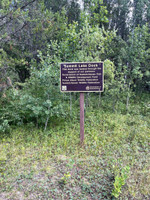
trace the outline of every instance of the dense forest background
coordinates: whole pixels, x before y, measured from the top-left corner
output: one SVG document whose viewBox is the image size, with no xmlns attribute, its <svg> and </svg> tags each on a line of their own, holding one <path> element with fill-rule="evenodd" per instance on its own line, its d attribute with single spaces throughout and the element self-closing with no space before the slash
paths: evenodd
<svg viewBox="0 0 150 200">
<path fill-rule="evenodd" d="M 87 94 L 86 106 L 88 106 L 91 95 L 99 99 L 99 105 L 104 101 L 107 102 L 107 107 L 115 112 L 118 109 L 127 112 L 130 108 L 130 100 L 137 96 L 150 91 L 150 5 L 149 0 L 85 0 L 81 1 L 73 0 L 1 0 L 0 3 L 0 130 L 5 132 L 10 125 L 19 125 L 28 123 L 32 123 L 37 126 L 42 125 L 46 128 L 49 121 L 54 117 L 64 117 L 72 113 L 72 102 L 78 98 L 77 94 L 61 94 L 59 87 L 59 77 L 60 71 L 59 66 L 61 62 L 104 61 L 105 73 L 105 90 L 103 94 L 91 94 Z"/>
</svg>

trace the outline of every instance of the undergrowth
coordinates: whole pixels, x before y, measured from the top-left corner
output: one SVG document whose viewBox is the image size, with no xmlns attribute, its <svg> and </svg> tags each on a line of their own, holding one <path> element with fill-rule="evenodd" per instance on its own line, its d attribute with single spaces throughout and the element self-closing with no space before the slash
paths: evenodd
<svg viewBox="0 0 150 200">
<path fill-rule="evenodd" d="M 6 134 L 1 134 L 0 153 L 0 199 L 4 200 L 9 199 L 13 200 L 24 199 L 54 199 L 58 200 L 65 199 L 73 199 L 90 200 L 103 199 L 107 200 L 116 199 L 124 200 L 129 199 L 143 200 L 150 199 L 150 179 L 149 175 L 150 153 L 149 149 L 150 141 L 150 120 L 148 110 L 144 113 L 144 109 L 149 109 L 133 103 L 131 111 L 127 113 L 111 112 L 108 110 L 103 110 L 101 106 L 97 109 L 95 105 L 91 105 L 86 109 L 85 116 L 85 138 L 84 145 L 80 147 L 79 124 L 79 116 L 77 112 L 72 117 L 61 120 L 59 118 L 52 121 L 45 132 L 42 129 L 36 128 L 29 124 L 23 127 L 14 127 Z"/>
</svg>

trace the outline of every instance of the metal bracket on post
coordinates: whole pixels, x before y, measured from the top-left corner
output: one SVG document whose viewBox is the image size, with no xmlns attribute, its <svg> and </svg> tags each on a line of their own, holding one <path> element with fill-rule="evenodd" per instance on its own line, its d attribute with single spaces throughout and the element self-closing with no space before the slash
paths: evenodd
<svg viewBox="0 0 150 200">
<path fill-rule="evenodd" d="M 84 141 L 84 93 L 80 93 L 80 144 L 83 145 Z"/>
</svg>

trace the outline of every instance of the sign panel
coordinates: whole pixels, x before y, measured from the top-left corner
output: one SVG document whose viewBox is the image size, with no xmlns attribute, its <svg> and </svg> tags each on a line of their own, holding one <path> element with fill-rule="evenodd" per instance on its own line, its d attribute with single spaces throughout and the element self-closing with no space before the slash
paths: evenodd
<svg viewBox="0 0 150 200">
<path fill-rule="evenodd" d="M 103 63 L 101 62 L 88 62 L 84 63 L 61 63 L 61 91 L 64 92 L 102 92 L 103 90 Z"/>
</svg>

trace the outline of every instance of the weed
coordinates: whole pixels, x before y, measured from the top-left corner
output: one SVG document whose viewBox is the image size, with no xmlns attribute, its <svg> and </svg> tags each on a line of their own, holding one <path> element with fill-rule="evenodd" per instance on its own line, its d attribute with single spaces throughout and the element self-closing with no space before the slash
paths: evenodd
<svg viewBox="0 0 150 200">
<path fill-rule="evenodd" d="M 59 181 L 60 184 L 63 185 L 67 184 L 69 181 L 71 176 L 68 172 L 67 174 L 64 174 L 64 175 Z"/>
<path fill-rule="evenodd" d="M 115 177 L 114 188 L 112 192 L 112 195 L 117 198 L 118 198 L 121 192 L 122 186 L 124 186 L 127 178 L 128 178 L 128 173 L 129 175 L 130 168 L 129 166 L 125 166 L 122 170 L 121 168 L 121 172 L 118 171 L 116 176 Z"/>
</svg>

